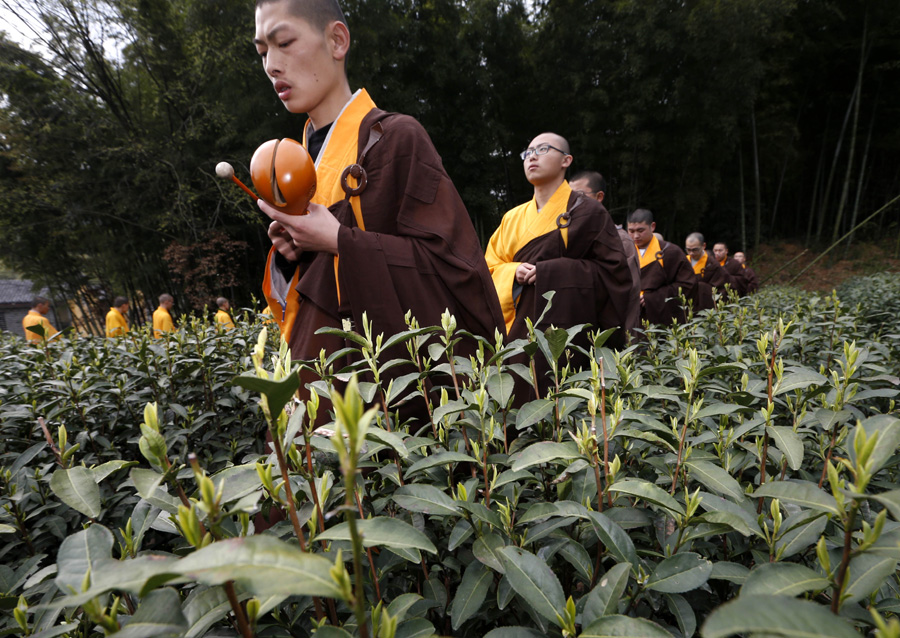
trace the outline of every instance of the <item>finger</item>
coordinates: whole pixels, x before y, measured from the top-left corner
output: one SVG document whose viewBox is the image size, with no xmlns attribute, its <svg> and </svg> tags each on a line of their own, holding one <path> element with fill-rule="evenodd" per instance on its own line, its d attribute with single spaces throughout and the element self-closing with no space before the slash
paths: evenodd
<svg viewBox="0 0 900 638">
<path fill-rule="evenodd" d="M 257 204 L 261 211 L 267 215 L 271 219 L 282 224 L 282 226 L 287 227 L 289 226 L 289 221 L 292 216 L 285 214 L 263 200 L 257 200 Z"/>
</svg>

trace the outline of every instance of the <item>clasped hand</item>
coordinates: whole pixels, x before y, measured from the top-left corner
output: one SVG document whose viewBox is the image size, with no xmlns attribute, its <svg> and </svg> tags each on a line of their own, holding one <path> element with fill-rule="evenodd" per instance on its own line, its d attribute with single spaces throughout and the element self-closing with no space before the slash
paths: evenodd
<svg viewBox="0 0 900 638">
<path fill-rule="evenodd" d="M 273 220 L 268 229 L 268 235 L 275 249 L 286 258 L 297 262 L 304 251 L 323 252 L 337 254 L 339 222 L 326 207 L 310 202 L 307 215 L 287 215 L 260 199 L 257 206 Z"/>
<path fill-rule="evenodd" d="M 536 266 L 532 264 L 523 262 L 516 268 L 515 277 L 516 281 L 520 284 L 527 285 L 534 284 L 536 280 Z"/>
</svg>

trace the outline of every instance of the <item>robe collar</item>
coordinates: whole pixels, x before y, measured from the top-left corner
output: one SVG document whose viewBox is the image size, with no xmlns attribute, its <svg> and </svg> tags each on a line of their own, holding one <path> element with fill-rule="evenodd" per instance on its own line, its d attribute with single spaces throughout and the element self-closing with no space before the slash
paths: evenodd
<svg viewBox="0 0 900 638">
<path fill-rule="evenodd" d="M 540 211 L 538 211 L 535 197 L 527 203 L 525 217 L 529 222 L 529 230 L 532 237 L 539 237 L 559 228 L 564 243 L 567 247 L 568 231 L 566 227 L 558 228 L 557 220 L 560 215 L 566 212 L 569 199 L 572 191 L 567 181 L 563 180 L 558 188 Z"/>
<path fill-rule="evenodd" d="M 702 276 L 703 272 L 708 260 L 708 254 L 704 250 L 703 256 L 695 263 L 691 262 L 694 272 L 697 276 Z M 690 261 L 690 257 L 688 256 L 688 260 Z"/>
<path fill-rule="evenodd" d="M 640 257 L 640 267 L 643 268 L 658 259 L 662 262 L 662 252 L 660 244 L 655 235 L 653 235 L 642 256 L 640 253 L 640 249 L 636 246 L 636 248 Z"/>
</svg>

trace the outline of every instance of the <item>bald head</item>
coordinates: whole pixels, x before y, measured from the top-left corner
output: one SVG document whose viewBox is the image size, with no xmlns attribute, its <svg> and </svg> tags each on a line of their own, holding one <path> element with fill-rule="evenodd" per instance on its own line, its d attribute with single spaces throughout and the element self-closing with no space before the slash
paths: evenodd
<svg viewBox="0 0 900 638">
<path fill-rule="evenodd" d="M 265 5 L 280 2 L 286 3 L 291 14 L 305 20 L 318 29 L 323 30 L 334 21 L 346 24 L 346 19 L 340 6 L 336 0 L 256 0 L 256 8 Z"/>
<path fill-rule="evenodd" d="M 695 242 L 699 244 L 704 244 L 705 242 L 704 236 L 698 232 L 694 232 L 687 235 L 686 241 Z"/>
</svg>

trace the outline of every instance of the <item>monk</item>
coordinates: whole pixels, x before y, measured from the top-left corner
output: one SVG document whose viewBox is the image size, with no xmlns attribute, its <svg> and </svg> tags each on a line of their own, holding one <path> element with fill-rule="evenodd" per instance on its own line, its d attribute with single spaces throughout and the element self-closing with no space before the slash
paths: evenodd
<svg viewBox="0 0 900 638">
<path fill-rule="evenodd" d="M 112 306 L 106 316 L 105 321 L 105 333 L 107 338 L 111 338 L 125 335 L 130 330 L 127 322 L 126 315 L 129 309 L 129 303 L 126 297 L 118 296 L 114 300 Z"/>
<path fill-rule="evenodd" d="M 217 328 L 220 331 L 226 331 L 236 328 L 232 317 L 230 313 L 230 303 L 228 299 L 220 296 L 217 300 L 218 309 L 214 317 Z"/>
<path fill-rule="evenodd" d="M 322 327 L 363 329 L 363 312 L 377 334 L 392 335 L 407 329 L 404 316 L 409 310 L 421 326 L 439 325 L 445 308 L 455 316 L 458 328 L 493 339 L 495 331 L 505 332 L 501 309 L 472 222 L 427 133 L 412 117 L 380 111 L 364 88 L 352 93 L 344 68 L 352 40 L 343 13 L 335 0 L 257 0 L 255 45 L 273 89 L 288 111 L 309 115 L 300 136 L 315 162 L 318 184 L 307 215 L 289 216 L 260 200 L 259 208 L 272 219 L 268 233 L 272 245 L 267 262 L 264 285 L 266 299 L 295 359 L 316 358 L 322 348 L 332 353 L 345 347 L 344 339 L 335 335 L 314 333 Z M 461 341 L 457 354 L 474 353 L 473 339 Z M 354 164 L 361 168 L 359 179 L 341 174 Z M 394 376 L 411 370 L 401 366 L 390 370 Z M 394 356 L 405 356 L 405 350 L 398 349 Z"/>
<path fill-rule="evenodd" d="M 652 212 L 647 209 L 637 209 L 628 215 L 627 224 L 629 234 L 634 242 L 640 258 L 641 270 L 641 318 L 652 324 L 671 324 L 673 320 L 682 323 L 686 320 L 684 309 L 679 299 L 679 294 L 683 294 L 686 299 L 691 299 L 696 279 L 692 269 L 683 251 L 673 244 L 657 238 L 654 234 L 656 226 Z"/>
<path fill-rule="evenodd" d="M 34 298 L 31 308 L 22 321 L 23 329 L 25 337 L 30 343 L 40 343 L 53 337 L 59 331 L 52 326 L 46 316 L 50 311 L 50 302 L 47 298 L 38 296 Z M 43 335 L 34 332 L 29 328 L 39 326 L 43 329 Z"/>
<path fill-rule="evenodd" d="M 747 281 L 740 264 L 733 259 L 729 257 L 727 244 L 723 242 L 719 242 L 714 245 L 713 250 L 716 259 L 721 267 L 731 276 L 733 286 L 739 296 L 743 296 L 747 294 Z"/>
<path fill-rule="evenodd" d="M 626 230 L 617 225 L 616 228 L 622 244 L 632 278 L 632 289 L 629 296 L 624 328 L 629 334 L 640 324 L 640 262 L 634 244 Z M 593 171 L 582 171 L 574 176 L 570 181 L 570 186 L 573 191 L 579 191 L 587 197 L 595 199 L 603 204 L 607 189 L 606 181 L 600 172 Z"/>
<path fill-rule="evenodd" d="M 733 287 L 731 276 L 721 267 L 713 256 L 707 250 L 704 236 L 697 231 L 688 235 L 685 241 L 685 252 L 695 274 L 697 281 L 694 291 L 693 298 L 695 310 L 711 309 L 714 305 L 713 291 L 726 295 L 726 287 Z"/>
<path fill-rule="evenodd" d="M 155 338 L 161 338 L 165 332 L 171 332 L 175 330 L 174 324 L 170 312 L 171 308 L 174 306 L 174 298 L 169 293 L 164 293 L 159 296 L 159 306 L 153 313 L 152 319 L 153 329 L 153 334 Z"/>
<path fill-rule="evenodd" d="M 759 281 L 758 276 L 754 269 L 747 265 L 745 253 L 741 252 L 736 252 L 733 259 L 741 265 L 747 282 L 747 294 L 755 292 L 759 289 Z"/>
</svg>

